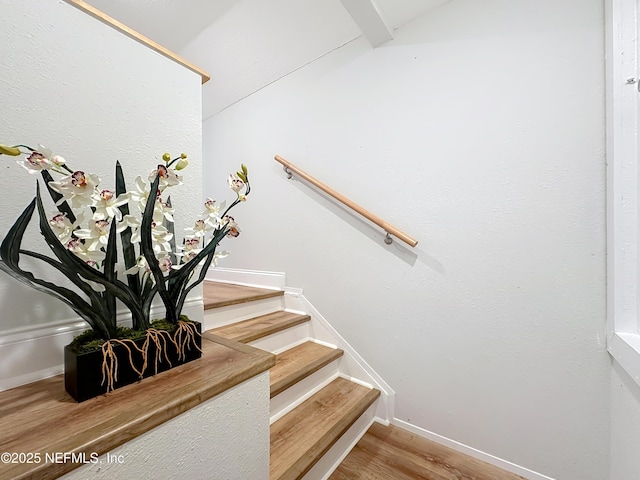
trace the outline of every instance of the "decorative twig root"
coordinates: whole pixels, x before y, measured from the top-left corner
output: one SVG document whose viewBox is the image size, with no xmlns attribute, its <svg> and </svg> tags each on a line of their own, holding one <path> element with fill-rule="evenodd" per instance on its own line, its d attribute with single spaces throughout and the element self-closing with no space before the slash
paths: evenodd
<svg viewBox="0 0 640 480">
<path fill-rule="evenodd" d="M 191 349 L 191 344 L 202 353 L 201 348 L 197 345 L 196 338 L 201 335 L 197 330 L 196 325 L 190 322 L 179 320 L 174 334 L 175 343 L 176 343 L 178 351 L 178 360 L 186 359 L 186 351 Z"/>
<path fill-rule="evenodd" d="M 146 332 L 146 338 L 142 348 L 145 353 L 145 362 L 142 369 L 143 373 L 147 368 L 148 350 L 151 340 L 155 343 L 156 347 L 155 366 L 154 375 L 158 373 L 158 365 L 162 360 L 162 355 L 164 354 L 165 359 L 171 368 L 173 366 L 167 354 L 167 340 L 174 344 L 177 350 L 178 349 L 178 345 L 170 333 L 165 330 L 158 330 L 150 327 Z"/>
<path fill-rule="evenodd" d="M 133 340 L 127 339 L 110 339 L 103 344 L 101 348 L 103 353 L 102 374 L 101 386 L 107 381 L 107 392 L 115 390 L 115 383 L 118 378 L 118 360 L 113 348 L 113 344 L 120 344 L 127 350 L 131 367 L 142 379 L 144 368 L 143 366 L 142 371 L 137 369 L 133 361 L 132 351 L 129 344 L 141 353 L 144 361 L 144 365 L 146 365 L 146 351 L 144 351 L 137 346 Z"/>
</svg>

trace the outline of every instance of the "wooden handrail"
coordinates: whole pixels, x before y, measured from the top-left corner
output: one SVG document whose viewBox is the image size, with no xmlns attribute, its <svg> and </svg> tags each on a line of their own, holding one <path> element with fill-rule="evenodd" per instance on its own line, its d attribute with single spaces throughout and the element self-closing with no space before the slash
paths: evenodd
<svg viewBox="0 0 640 480">
<path fill-rule="evenodd" d="M 391 225 L 372 213 L 351 200 L 300 169 L 279 155 L 275 155 L 275 160 L 284 166 L 286 173 L 292 172 L 299 176 L 329 195 L 355 211 L 383 229 L 388 234 L 396 237 L 412 247 L 416 246 L 418 241 L 399 229 Z"/>
<path fill-rule="evenodd" d="M 89 4 L 82 0 L 65 0 L 68 4 L 72 5 L 93 17 L 117 30 L 162 55 L 178 63 L 202 77 L 202 84 L 206 83 L 210 78 L 209 74 L 203 70 L 190 63 L 178 55 L 162 46 L 145 36 L 137 32 Z"/>
</svg>

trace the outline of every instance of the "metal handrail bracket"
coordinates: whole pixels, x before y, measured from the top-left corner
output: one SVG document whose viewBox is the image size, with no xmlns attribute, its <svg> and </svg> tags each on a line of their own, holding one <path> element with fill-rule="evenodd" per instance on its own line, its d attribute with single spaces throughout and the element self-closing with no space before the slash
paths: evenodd
<svg viewBox="0 0 640 480">
<path fill-rule="evenodd" d="M 393 226 L 338 192 L 329 187 L 322 182 L 308 174 L 279 155 L 275 155 L 275 160 L 284 166 L 283 168 L 289 179 L 295 174 L 313 185 L 351 209 L 355 211 L 384 230 L 385 234 L 384 240 L 386 244 L 391 244 L 393 240 L 392 235 L 401 240 L 410 246 L 415 247 L 418 241 L 401 230 Z"/>
</svg>

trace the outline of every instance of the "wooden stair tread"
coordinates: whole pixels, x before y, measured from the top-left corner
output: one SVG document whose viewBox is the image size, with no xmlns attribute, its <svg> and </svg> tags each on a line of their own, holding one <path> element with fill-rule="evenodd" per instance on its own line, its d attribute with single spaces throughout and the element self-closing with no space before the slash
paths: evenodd
<svg viewBox="0 0 640 480">
<path fill-rule="evenodd" d="M 284 351 L 276 356 L 276 365 L 270 369 L 271 395 L 272 398 L 299 381 L 320 369 L 343 355 L 343 350 L 329 347 L 313 342 L 309 341 Z"/>
<path fill-rule="evenodd" d="M 292 327 L 310 320 L 310 316 L 301 314 L 284 311 L 277 311 L 232 324 L 208 330 L 209 333 L 229 339 L 244 343 L 247 343 L 288 328 Z"/>
<path fill-rule="evenodd" d="M 203 285 L 203 292 L 204 306 L 205 310 L 270 298 L 283 296 L 284 292 L 280 290 L 275 290 L 248 286 L 219 282 L 209 281 L 205 281 Z"/>
<path fill-rule="evenodd" d="M 329 478 L 329 480 L 377 480 L 383 478 L 397 480 L 457 480 L 461 478 L 479 480 L 525 480 L 519 476 L 414 434 L 408 431 L 392 425 L 386 427 L 376 421 Z"/>
<path fill-rule="evenodd" d="M 371 389 L 342 378 L 338 378 L 332 382 L 286 415 L 271 425 L 270 456 L 270 480 L 288 480 L 301 478 L 335 442 L 367 409 L 380 395 L 379 390 Z"/>
</svg>

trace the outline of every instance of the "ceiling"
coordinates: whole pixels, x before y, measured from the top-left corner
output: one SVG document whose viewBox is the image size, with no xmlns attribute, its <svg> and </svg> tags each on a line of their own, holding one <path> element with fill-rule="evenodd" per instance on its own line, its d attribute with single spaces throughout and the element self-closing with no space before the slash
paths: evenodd
<svg viewBox="0 0 640 480">
<path fill-rule="evenodd" d="M 374 47 L 391 38 L 394 30 L 449 0 L 86 0 L 90 4 L 128 26 L 178 54 L 208 72 L 212 78 L 203 88 L 203 119 L 211 116 L 283 76 L 358 37 L 364 35 Z"/>
</svg>

